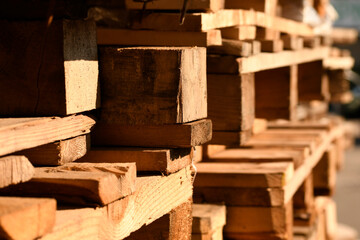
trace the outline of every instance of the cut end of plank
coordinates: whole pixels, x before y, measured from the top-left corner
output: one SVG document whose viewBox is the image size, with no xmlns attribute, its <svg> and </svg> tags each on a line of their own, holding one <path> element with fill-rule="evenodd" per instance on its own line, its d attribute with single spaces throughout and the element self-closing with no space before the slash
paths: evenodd
<svg viewBox="0 0 360 240">
<path fill-rule="evenodd" d="M 34 168 L 27 158 L 24 156 L 10 156 L 6 157 L 0 158 L 0 172 L 2 173 L 0 177 L 0 188 L 19 183 L 28 181 L 29 180 L 33 177 L 34 173 Z"/>
</svg>

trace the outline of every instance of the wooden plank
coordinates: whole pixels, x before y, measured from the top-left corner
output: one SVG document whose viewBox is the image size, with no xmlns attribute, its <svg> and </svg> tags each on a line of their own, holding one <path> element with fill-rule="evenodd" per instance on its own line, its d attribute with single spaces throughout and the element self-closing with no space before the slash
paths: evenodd
<svg viewBox="0 0 360 240">
<path fill-rule="evenodd" d="M 297 74 L 297 65 L 278 69 L 263 71 L 255 73 L 255 116 L 258 118 L 264 118 L 270 120 L 279 118 L 284 119 L 295 120 L 296 116 L 295 111 L 298 101 L 298 96 L 297 87 L 298 83 Z"/>
<path fill-rule="evenodd" d="M 333 41 L 334 44 L 353 44 L 357 42 L 358 40 L 358 31 L 357 29 L 347 28 L 339 28 L 337 27 L 332 29 L 331 37 Z"/>
<path fill-rule="evenodd" d="M 137 189 L 134 194 L 111 203 L 108 206 L 95 208 L 81 208 L 69 210 L 63 210 L 57 211 L 57 218 L 53 233 L 47 235 L 44 239 L 49 240 L 59 240 L 74 237 L 78 239 L 89 239 L 95 235 L 94 239 L 123 239 L 128 236 L 133 232 L 139 229 L 144 225 L 148 225 L 182 204 L 187 202 L 192 195 L 192 180 L 190 168 L 186 168 L 168 176 L 160 176 L 138 177 L 136 185 Z"/>
<path fill-rule="evenodd" d="M 4 155 L 18 151 L 39 146 L 42 145 L 57 141 L 70 138 L 89 133 L 91 128 L 96 123 L 92 118 L 82 115 L 77 115 L 75 116 L 70 116 L 62 118 L 55 117 L 51 118 L 10 118 L 0 119 L 0 155 Z"/>
<path fill-rule="evenodd" d="M 49 197 L 55 197 L 58 201 L 80 205 L 105 205 L 131 194 L 135 191 L 135 186 L 136 170 L 135 163 L 119 164 L 107 164 L 101 163 L 97 164 L 85 163 L 70 163 L 56 168 L 37 168 L 33 178 L 28 182 L 22 184 L 9 187 L 1 190 L 1 194 L 7 194 L 24 196 Z"/>
<path fill-rule="evenodd" d="M 279 239 L 288 239 L 292 234 L 292 225 L 293 221 L 292 206 L 291 202 L 281 207 L 230 207 L 227 208 L 227 223 L 224 229 L 224 237 L 232 238 L 236 236 L 240 237 L 242 239 L 249 239 L 245 237 L 242 238 L 241 237 L 242 234 L 251 234 L 255 235 L 259 234 L 264 236 L 266 234 L 273 235 L 277 235 Z M 264 239 L 273 239 L 270 237 L 268 238 L 261 238 Z"/>
<path fill-rule="evenodd" d="M 292 177 L 294 170 L 293 164 L 288 162 L 277 162 L 275 163 L 200 163 L 196 164 L 197 170 L 197 176 L 194 183 L 194 187 L 265 187 L 263 188 L 272 187 L 284 187 Z"/>
<path fill-rule="evenodd" d="M 231 55 L 245 57 L 249 56 L 253 54 L 254 54 L 253 47 L 252 43 L 236 40 L 222 39 L 222 45 L 220 46 L 211 46 L 207 48 L 207 52 L 210 54 Z"/>
<path fill-rule="evenodd" d="M 318 195 L 331 195 L 334 193 L 335 189 L 337 169 L 336 154 L 336 149 L 335 145 L 330 145 L 328 149 L 324 152 L 324 154 L 318 163 L 313 170 L 315 194 Z"/>
<path fill-rule="evenodd" d="M 195 10 L 208 11 L 215 12 L 224 8 L 224 0 L 209 0 L 205 1 L 199 0 L 195 0 L 197 1 L 192 1 L 188 3 L 187 9 L 192 11 Z M 153 1 L 146 4 L 146 9 L 153 10 L 178 10 L 182 8 L 183 4 L 182 0 L 170 1 L 170 2 L 166 0 L 161 0 L 157 1 Z M 135 2 L 131 0 L 126 0 L 125 2 L 127 10 L 128 9 L 133 9 L 140 10 L 143 8 L 143 4 L 140 2 Z"/>
<path fill-rule="evenodd" d="M 280 39 L 276 40 L 261 40 L 261 51 L 264 52 L 274 52 L 272 53 L 280 52 L 284 50 L 284 42 Z"/>
<path fill-rule="evenodd" d="M 275 30 L 267 28 L 259 27 L 257 25 L 256 30 L 256 39 L 259 40 L 275 40 L 280 39 L 280 35 L 281 35 L 280 31 Z"/>
<path fill-rule="evenodd" d="M 146 225 L 134 232 L 128 237 L 124 240 L 132 240 L 155 239 L 165 239 L 174 240 L 178 239 L 191 240 L 191 229 L 192 219 L 191 215 L 192 209 L 192 200 L 190 199 L 189 201 L 184 203 L 170 211 L 169 213 L 165 215 L 148 225 Z"/>
<path fill-rule="evenodd" d="M 302 63 L 311 62 L 324 59 L 328 57 L 329 48 L 325 47 L 314 49 L 304 49 L 296 51 L 284 51 L 277 53 L 262 53 L 255 55 L 247 57 L 241 58 L 236 58 L 233 56 L 208 56 L 207 61 L 207 66 L 208 72 L 218 74 L 216 73 L 237 74 L 250 73 L 285 67 L 292 65 L 297 65 Z"/>
<path fill-rule="evenodd" d="M 245 74 L 240 76 L 234 75 L 230 75 L 208 74 L 207 78 L 208 92 L 208 114 L 213 123 L 213 127 L 214 131 L 242 131 L 251 129 L 255 116 L 254 108 L 255 100 L 254 74 Z"/>
<path fill-rule="evenodd" d="M 256 26 L 242 25 L 244 26 L 240 26 L 225 28 L 220 29 L 222 37 L 227 39 L 242 40 L 252 40 L 256 38 Z"/>
<path fill-rule="evenodd" d="M 51 231 L 55 223 L 56 201 L 53 199 L 25 198 L 7 197 L 0 197 L 0 238 L 5 239 L 36 239 Z"/>
<path fill-rule="evenodd" d="M 280 37 L 283 40 L 284 44 L 284 49 L 287 50 L 300 50 L 304 48 L 304 42 L 302 38 L 296 36 L 290 35 L 284 35 Z"/>
<path fill-rule="evenodd" d="M 209 30 L 206 32 L 188 32 L 166 31 L 135 30 L 121 29 L 101 28 L 97 28 L 97 41 L 98 45 L 124 45 L 135 46 L 139 45 L 146 46 L 176 46 L 180 47 L 191 46 L 205 47 L 213 45 L 221 45 L 221 34 L 220 30 Z"/>
<path fill-rule="evenodd" d="M 270 148 L 283 147 L 299 149 L 307 148 L 311 152 L 315 151 L 317 147 L 317 145 L 313 140 L 295 139 L 290 140 L 288 139 L 251 139 L 244 145 L 247 146 L 259 148 Z"/>
<path fill-rule="evenodd" d="M 118 147 L 108 148 L 98 148 L 94 147 L 84 157 L 78 160 L 78 162 L 107 163 L 118 163 L 135 162 L 137 171 L 160 171 L 167 175 L 171 173 L 174 173 L 182 169 L 191 164 L 194 155 L 194 151 L 190 148 L 155 149 Z"/>
<path fill-rule="evenodd" d="M 323 63 L 324 67 L 331 70 L 341 69 L 344 70 L 349 70 L 353 68 L 355 64 L 355 60 L 353 57 L 349 56 L 346 57 L 344 56 L 340 57 L 330 57 L 325 59 Z"/>
<path fill-rule="evenodd" d="M 33 177 L 34 173 L 34 169 L 33 167 L 26 157 L 22 156 L 6 156 L 8 157 L 4 157 L 0 158 L 0 172 L 2 173 L 0 177 L 0 188 L 2 188 L 10 185 L 28 181 L 29 180 Z"/>
<path fill-rule="evenodd" d="M 324 82 L 323 75 L 323 61 L 315 61 L 313 62 L 309 62 L 298 65 L 298 83 L 299 101 L 307 102 L 313 100 L 325 100 L 329 98 L 329 91 L 326 87 L 326 83 Z"/>
<path fill-rule="evenodd" d="M 207 116 L 207 107 L 206 70 L 205 66 L 206 58 L 206 48 L 149 47 L 119 48 L 115 47 L 105 47 L 100 49 L 100 77 L 102 105 L 102 109 L 100 115 L 101 122 L 105 123 L 127 125 L 156 125 L 182 123 L 190 122 L 208 117 Z M 147 73 L 144 78 L 144 73 Z"/>
<path fill-rule="evenodd" d="M 142 126 L 138 125 L 134 126 L 127 125 L 109 124 L 99 122 L 92 133 L 92 138 L 94 146 L 130 146 L 153 147 L 162 147 L 166 148 L 177 147 L 184 148 L 201 145 L 211 140 L 212 136 L 212 124 L 210 120 L 206 119 L 205 120 L 201 120 L 183 124 L 163 125 L 154 125 Z"/>
<path fill-rule="evenodd" d="M 0 116 L 13 117 L 65 115 L 87 111 L 95 109 L 99 105 L 98 90 L 98 69 L 95 24 L 91 21 L 77 20 L 54 20 L 47 27 L 45 21 L 1 21 L 0 26 L 7 34 L 1 36 L 0 40 L 2 53 L 1 72 L 0 92 L 2 99 L 0 106 Z"/>
<path fill-rule="evenodd" d="M 245 144 L 251 137 L 252 133 L 251 128 L 250 130 L 240 131 L 213 131 L 213 135 L 211 141 L 208 143 L 216 145 L 237 146 L 241 146 Z"/>
<path fill-rule="evenodd" d="M 279 0 L 256 0 L 249 2 L 233 0 L 226 0 L 225 3 L 225 8 L 228 9 L 242 9 L 253 10 L 266 13 L 267 14 L 273 16 L 275 16 L 276 12 L 276 8 L 278 1 Z"/>
<path fill-rule="evenodd" d="M 202 234 L 211 233 L 215 231 L 219 228 L 223 228 L 226 223 L 226 209 L 225 205 L 203 204 L 193 204 L 192 209 L 193 222 L 192 223 L 192 234 Z"/>
<path fill-rule="evenodd" d="M 251 163 L 258 162 L 293 162 L 295 169 L 304 161 L 304 157 L 302 151 L 292 150 L 282 150 L 280 151 L 276 149 L 258 149 L 238 148 L 230 149 L 232 148 L 214 154 L 207 159 L 207 161 L 216 162 L 253 162 Z"/>
<path fill-rule="evenodd" d="M 315 129 L 326 130 L 328 131 L 334 128 L 334 123 L 329 119 L 323 119 L 320 121 L 308 121 L 298 122 L 282 121 L 284 120 L 278 121 L 269 121 L 267 126 L 271 129 L 297 129 L 301 130 L 306 129 Z"/>
<path fill-rule="evenodd" d="M 57 166 L 76 161 L 87 153 L 90 148 L 90 134 L 76 137 L 70 139 L 62 140 L 52 143 L 29 149 L 14 153 L 18 155 L 23 155 L 27 157 L 32 164 L 36 165 L 53 166 Z"/>
</svg>

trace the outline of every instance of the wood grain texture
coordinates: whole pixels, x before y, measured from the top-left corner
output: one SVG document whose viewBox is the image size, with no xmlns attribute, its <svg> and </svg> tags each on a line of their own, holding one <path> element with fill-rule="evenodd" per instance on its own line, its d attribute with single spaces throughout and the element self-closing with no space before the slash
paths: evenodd
<svg viewBox="0 0 360 240">
<path fill-rule="evenodd" d="M 237 40 L 225 39 L 223 37 L 222 41 L 222 45 L 220 46 L 209 46 L 207 49 L 207 53 L 212 54 L 228 55 L 232 55 L 242 57 L 247 57 L 254 54 L 253 48 L 253 44 L 249 42 L 241 41 Z"/>
<path fill-rule="evenodd" d="M 255 26 L 251 26 L 245 25 L 243 26 L 232 27 L 226 28 L 222 28 L 221 31 L 222 37 L 227 39 L 242 40 L 252 40 L 256 38 L 256 28 Z"/>
<path fill-rule="evenodd" d="M 2 99 L 0 106 L 0 116 L 12 117 L 65 115 L 92 110 L 98 106 L 98 69 L 95 25 L 92 21 L 74 20 L 54 20 L 48 27 L 45 21 L 30 21 L 26 22 L 18 21 L 0 21 L 0 27 L 8 33 L 0 38 L 2 58 L 0 62 L 1 76 L 2 80 L 0 84 Z"/>
<path fill-rule="evenodd" d="M 208 0 L 204 1 L 200 0 L 196 0 L 196 1 L 189 2 L 187 9 L 190 10 L 198 10 L 215 12 L 216 11 L 224 8 L 224 0 Z M 146 9 L 157 10 L 178 10 L 182 8 L 182 6 L 183 2 L 181 0 L 171 1 L 170 2 L 166 0 L 158 0 L 160 1 L 153 2 L 149 2 L 149 4 L 147 4 Z M 127 9 L 132 9 L 141 10 L 143 7 L 142 3 L 129 0 L 125 1 Z"/>
<path fill-rule="evenodd" d="M 18 151 L 35 147 L 61 140 L 83 135 L 89 133 L 95 122 L 92 118 L 82 115 L 78 115 L 76 116 L 70 116 L 62 118 L 57 117 L 33 118 L 10 118 L 0 119 L 0 155 L 4 155 Z"/>
<path fill-rule="evenodd" d="M 168 213 L 173 209 L 187 202 L 192 195 L 192 180 L 190 167 L 176 173 L 166 176 L 137 177 L 136 192 L 129 196 L 111 203 L 105 207 L 91 208 L 77 208 L 66 210 L 58 210 L 56 222 L 53 232 L 41 239 L 49 240 L 74 239 L 123 239 L 128 236 L 133 232 L 139 229 L 144 225 L 148 225 Z"/>
<path fill-rule="evenodd" d="M 210 144 L 219 145 L 224 145 L 233 147 L 237 147 L 245 145 L 250 139 L 252 134 L 251 128 L 250 130 L 240 131 L 214 131 L 213 134 L 211 141 L 209 142 Z"/>
<path fill-rule="evenodd" d="M 101 28 L 97 28 L 97 41 L 98 45 L 121 45 L 136 46 L 140 45 L 145 46 L 164 46 L 193 47 L 191 46 L 206 47 L 212 45 L 221 45 L 221 34 L 220 30 L 210 30 L 206 32 L 187 32 L 167 31 L 135 30 L 121 29 Z"/>
<path fill-rule="evenodd" d="M 298 101 L 298 96 L 297 87 L 298 83 L 297 72 L 297 65 L 293 65 L 288 67 L 264 71 L 259 72 L 255 74 L 255 116 L 258 118 L 264 118 L 269 120 L 276 119 L 286 119 L 293 120 L 297 117 L 295 112 Z"/>
<path fill-rule="evenodd" d="M 63 140 L 33 148 L 21 151 L 15 154 L 27 156 L 31 163 L 35 165 L 56 166 L 62 165 L 71 162 L 73 162 L 80 158 L 84 156 L 90 148 L 90 135 L 83 135 L 74 138 Z"/>
<path fill-rule="evenodd" d="M 93 148 L 82 158 L 78 160 L 78 162 L 107 163 L 118 163 L 135 162 L 137 171 L 159 171 L 167 175 L 174 173 L 182 169 L 191 164 L 194 154 L 194 150 L 190 148 L 157 149 L 148 148 L 130 148 L 115 147 L 111 148 Z"/>
<path fill-rule="evenodd" d="M 36 239 L 51 231 L 55 223 L 56 201 L 53 199 L 27 198 L 5 197 L 0 197 L 0 237 L 3 239 Z"/>
<path fill-rule="evenodd" d="M 273 163 L 196 163 L 197 171 L 197 176 L 194 183 L 194 187 L 271 187 L 282 187 L 286 185 L 288 181 L 290 181 L 293 175 L 294 171 L 293 163 L 285 162 L 277 162 Z"/>
<path fill-rule="evenodd" d="M 122 164 L 107 164 L 101 163 L 97 164 L 83 163 L 68 163 L 66 165 L 54 168 L 37 168 L 34 176 L 29 182 L 19 185 L 12 186 L 1 190 L 1 194 L 20 195 L 42 197 L 55 197 L 58 201 L 68 203 L 79 205 L 105 205 L 133 193 L 135 189 L 136 168 L 134 163 Z"/>
<path fill-rule="evenodd" d="M 207 116 L 207 100 L 206 77 L 205 60 L 206 62 L 206 49 L 202 48 L 148 47 L 122 48 L 110 47 L 100 48 L 100 76 L 102 99 L 102 106 L 100 118 L 102 122 L 129 125 L 156 125 L 182 123 L 190 122 L 208 117 Z"/>
<path fill-rule="evenodd" d="M 230 75 L 208 74 L 208 110 L 209 118 L 212 119 L 214 131 L 241 131 L 248 130 L 252 127 L 255 116 L 254 108 L 255 94 L 254 74 L 245 74 L 240 76 Z"/>
<path fill-rule="evenodd" d="M 201 145 L 211 140 L 212 134 L 212 124 L 210 120 L 200 120 L 184 124 L 164 125 L 132 126 L 126 125 L 108 124 L 98 123 L 92 134 L 93 144 L 97 146 L 130 146 L 153 147 L 162 147 L 166 148 L 173 147 L 177 147 L 184 148 Z"/>
<path fill-rule="evenodd" d="M 0 158 L 0 172 L 2 173 L 0 177 L 0 188 L 2 188 L 10 185 L 28 181 L 29 180 L 33 177 L 34 173 L 34 168 L 25 156 L 8 156 Z"/>
</svg>

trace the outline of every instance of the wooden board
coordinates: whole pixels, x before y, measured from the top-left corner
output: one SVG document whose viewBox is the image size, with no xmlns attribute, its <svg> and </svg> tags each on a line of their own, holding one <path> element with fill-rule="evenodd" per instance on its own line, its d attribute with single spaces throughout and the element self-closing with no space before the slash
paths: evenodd
<svg viewBox="0 0 360 240">
<path fill-rule="evenodd" d="M 105 47 L 100 49 L 100 53 L 99 57 L 101 93 L 102 102 L 100 118 L 102 123 L 106 123 L 128 125 L 156 125 L 182 123 L 190 122 L 208 117 L 207 115 L 206 62 L 206 48 L 148 47 L 120 48 L 114 47 Z"/>
<path fill-rule="evenodd" d="M 83 135 L 89 133 L 95 122 L 92 118 L 82 115 L 78 115 L 76 116 L 70 116 L 62 118 L 55 117 L 51 118 L 10 118 L 0 119 L 0 155 L 4 155 L 18 151 L 35 147 L 57 141 Z"/>
<path fill-rule="evenodd" d="M 78 205 L 105 205 L 131 194 L 135 191 L 135 186 L 136 170 L 135 163 L 119 164 L 114 163 L 110 164 L 100 163 L 96 164 L 86 163 L 70 163 L 56 168 L 36 168 L 34 176 L 30 181 L 22 184 L 9 187 L 1 190 L 1 194 L 7 194 L 20 196 L 51 197 L 55 197 L 58 201 Z"/>
<path fill-rule="evenodd" d="M 330 119 L 326 118 L 324 119 L 319 120 L 321 121 L 310 121 L 294 122 L 279 120 L 281 121 L 269 121 L 267 126 L 271 129 L 295 129 L 299 130 L 312 129 L 324 130 L 326 131 L 330 130 L 334 128 L 334 124 Z"/>
<path fill-rule="evenodd" d="M 192 163 L 192 158 L 194 155 L 194 151 L 190 148 L 157 149 L 135 148 L 118 147 L 108 148 L 98 148 L 94 147 L 83 157 L 77 161 L 83 162 L 102 163 L 118 163 L 135 162 L 136 164 L 137 171 L 160 171 L 166 175 L 177 172 Z"/>
<path fill-rule="evenodd" d="M 211 121 L 206 119 L 184 124 L 164 125 L 135 126 L 112 124 L 108 124 L 99 122 L 92 133 L 92 138 L 94 146 L 130 146 L 153 147 L 162 147 L 166 148 L 173 147 L 177 147 L 184 148 L 201 145 L 211 140 L 212 134 L 212 125 Z"/>
<path fill-rule="evenodd" d="M 199 0 L 195 0 L 197 1 L 192 1 L 188 3 L 187 9 L 190 10 L 194 10 L 209 11 L 214 12 L 216 11 L 224 8 L 224 0 L 209 0 L 205 1 Z M 182 8 L 183 4 L 182 0 L 170 1 L 170 2 L 166 0 L 161 0 L 157 1 L 153 1 L 146 4 L 146 9 L 153 10 L 178 10 Z M 127 10 L 128 9 L 135 9 L 140 10 L 143 8 L 143 4 L 140 2 L 135 2 L 131 0 L 126 0 L 125 2 Z"/>
<path fill-rule="evenodd" d="M 281 39 L 284 43 L 284 49 L 287 50 L 300 50 L 304 48 L 304 42 L 302 38 L 296 36 L 288 35 L 285 35 L 281 36 Z"/>
<path fill-rule="evenodd" d="M 5 197 L 0 197 L 0 239 L 36 239 L 51 231 L 55 223 L 56 201 L 53 199 L 27 198 Z"/>
<path fill-rule="evenodd" d="M 206 47 L 212 45 L 221 45 L 221 34 L 220 30 L 210 30 L 206 32 L 188 32 L 166 31 L 135 30 L 103 28 L 97 28 L 97 41 L 98 45 L 110 45 L 149 46 L 179 46 L 177 47 L 191 46 Z"/>
<path fill-rule="evenodd" d="M 251 129 L 255 117 L 254 106 L 255 95 L 254 90 L 255 90 L 254 83 L 254 74 L 245 74 L 240 76 L 232 75 L 208 74 L 207 78 L 208 92 L 208 114 L 213 123 L 213 127 L 214 131 L 242 131 Z"/>
<path fill-rule="evenodd" d="M 293 66 L 259 72 L 255 73 L 255 116 L 258 118 L 264 118 L 269 120 L 276 119 L 284 119 L 295 120 L 296 116 L 296 112 L 295 112 L 298 101 L 298 96 L 297 87 L 298 83 L 297 74 L 297 65 L 291 65 Z"/>
<path fill-rule="evenodd" d="M 295 150 L 289 150 L 283 149 L 285 150 L 273 149 L 262 149 L 240 148 L 230 148 L 223 151 L 214 154 L 209 157 L 206 161 L 217 162 L 293 162 L 295 169 L 303 163 L 304 159 L 303 152 Z"/>
<path fill-rule="evenodd" d="M 252 135 L 252 131 L 250 128 L 249 130 L 241 131 L 214 131 L 213 134 L 211 141 L 208 143 L 215 145 L 224 145 L 233 147 L 237 147 L 245 145 L 250 139 Z"/>
<path fill-rule="evenodd" d="M 33 167 L 26 157 L 22 156 L 6 156 L 8 157 L 4 157 L 0 158 L 0 172 L 2 173 L 0 177 L 0 188 L 2 188 L 10 185 L 28 181 L 29 180 L 33 177 L 34 173 L 34 169 Z"/>
<path fill-rule="evenodd" d="M 217 74 L 218 73 L 234 74 L 245 73 L 250 73 L 280 68 L 303 63 L 316 61 L 321 60 L 327 57 L 329 53 L 329 48 L 325 47 L 314 49 L 304 49 L 296 51 L 284 51 L 277 53 L 262 53 L 244 58 L 236 58 L 233 56 L 208 56 L 207 60 L 207 64 L 208 72 Z"/>
<path fill-rule="evenodd" d="M 284 50 L 284 42 L 280 39 L 276 40 L 261 40 L 261 51 L 264 52 L 274 52 L 272 53 L 280 52 Z"/>
<path fill-rule="evenodd" d="M 288 239 L 292 232 L 292 225 L 293 221 L 292 206 L 291 202 L 281 207 L 272 207 L 268 208 L 264 207 L 227 207 L 227 223 L 224 229 L 224 236 L 229 237 L 244 234 L 270 234 L 278 235 L 279 239 Z"/>
<path fill-rule="evenodd" d="M 65 164 L 71 162 L 73 162 L 82 157 L 87 153 L 90 148 L 90 134 L 76 137 L 47 144 L 37 147 L 14 153 L 18 155 L 23 155 L 27 157 L 32 164 L 36 165 L 53 166 L 57 166 Z"/>
<path fill-rule="evenodd" d="M 256 29 L 256 39 L 259 40 L 275 40 L 280 39 L 281 34 L 280 31 L 275 30 L 267 28 L 257 26 Z"/>
<path fill-rule="evenodd" d="M 0 37 L 2 57 L 0 64 L 1 73 L 0 92 L 2 99 L 0 106 L 0 117 L 13 117 L 67 115 L 92 110 L 99 106 L 98 89 L 98 69 L 95 25 L 92 21 L 74 20 L 55 20 L 47 27 L 45 21 L 1 21 L 0 26 L 7 34 Z"/>
<path fill-rule="evenodd" d="M 256 38 L 256 26 L 243 25 L 245 26 L 240 26 L 225 28 L 220 29 L 221 31 L 222 38 L 237 40 L 252 40 Z"/>
<path fill-rule="evenodd" d="M 202 234 L 211 233 L 224 226 L 226 223 L 226 209 L 225 205 L 203 204 L 193 204 L 192 209 L 193 222 L 192 223 L 192 234 Z"/>
<path fill-rule="evenodd" d="M 143 226 L 138 230 L 132 233 L 129 237 L 125 238 L 125 240 L 161 239 L 165 239 L 174 240 L 178 239 L 191 240 L 191 227 L 192 219 L 191 215 L 192 209 L 192 200 L 190 199 L 189 201 L 184 203 L 170 211 L 169 213 L 165 215 L 148 225 Z"/>
<path fill-rule="evenodd" d="M 133 232 L 139 229 L 144 225 L 148 225 L 157 219 L 168 213 L 173 209 L 188 201 L 192 194 L 192 180 L 190 168 L 186 168 L 178 172 L 165 177 L 165 176 L 138 177 L 136 185 L 137 189 L 134 194 L 109 204 L 108 206 L 94 209 L 89 208 L 85 208 L 57 211 L 57 215 L 56 224 L 52 233 L 43 238 L 47 240 L 59 240 L 75 236 L 78 239 L 89 239 L 89 236 L 95 235 L 94 239 L 123 239 L 128 236 Z"/>
<path fill-rule="evenodd" d="M 294 171 L 293 163 L 285 162 L 278 162 L 274 163 L 200 163 L 196 164 L 197 174 L 194 184 L 195 187 L 265 187 L 263 188 L 272 187 L 282 187 L 286 185 L 288 181 L 292 178 Z"/>
<path fill-rule="evenodd" d="M 298 65 L 298 87 L 299 101 L 308 102 L 312 100 L 325 100 L 329 98 L 329 91 L 326 87 L 325 79 L 323 79 L 323 61 L 316 61 L 314 62 L 310 62 Z"/>
<path fill-rule="evenodd" d="M 353 57 L 349 56 L 344 56 L 340 57 L 330 57 L 325 59 L 323 63 L 325 68 L 332 70 L 340 69 L 345 70 L 349 70 L 353 68 L 355 64 L 355 60 Z"/>
<path fill-rule="evenodd" d="M 357 29 L 347 28 L 333 28 L 332 30 L 331 37 L 332 39 L 334 44 L 353 44 L 357 42 L 358 40 L 358 31 Z"/>
<path fill-rule="evenodd" d="M 249 42 L 247 42 L 236 40 L 222 39 L 222 45 L 220 46 L 211 46 L 207 48 L 207 53 L 211 54 L 230 55 L 243 57 L 247 57 L 254 54 L 253 44 Z"/>
<path fill-rule="evenodd" d="M 278 1 L 279 0 L 254 0 L 250 2 L 244 1 L 230 0 L 226 0 L 225 3 L 225 8 L 228 9 L 242 9 L 253 10 L 266 13 L 267 14 L 273 16 L 275 16 L 276 12 L 276 8 Z"/>
</svg>

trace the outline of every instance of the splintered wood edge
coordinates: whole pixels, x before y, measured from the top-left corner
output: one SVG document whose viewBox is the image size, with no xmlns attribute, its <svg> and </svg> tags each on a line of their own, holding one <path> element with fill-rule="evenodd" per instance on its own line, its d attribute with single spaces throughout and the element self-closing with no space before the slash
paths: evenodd
<svg viewBox="0 0 360 240">
<path fill-rule="evenodd" d="M 33 177 L 35 171 L 33 166 L 25 156 L 6 156 L 8 157 L 4 157 L 0 158 L 0 169 L 2 173 L 0 177 L 0 188 L 2 188 L 10 185 L 28 181 L 29 180 Z"/>
</svg>

